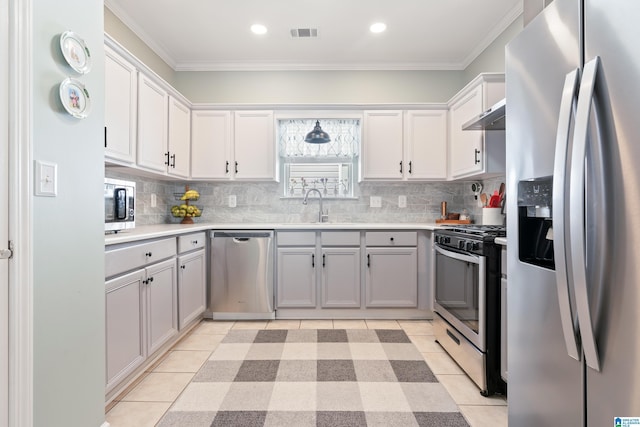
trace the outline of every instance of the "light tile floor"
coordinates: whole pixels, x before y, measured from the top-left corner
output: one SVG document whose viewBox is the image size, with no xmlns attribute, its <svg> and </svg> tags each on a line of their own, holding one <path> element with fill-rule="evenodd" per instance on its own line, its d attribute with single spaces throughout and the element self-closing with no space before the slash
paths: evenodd
<svg viewBox="0 0 640 427">
<path fill-rule="evenodd" d="M 497 396 L 486 398 L 479 394 L 479 390 L 442 348 L 435 342 L 431 321 L 359 320 L 275 320 L 271 321 L 203 321 L 169 351 L 165 357 L 145 372 L 137 382 L 118 396 L 108 408 L 106 419 L 112 427 L 154 427 L 174 401 L 183 391 L 193 376 L 216 348 L 230 329 L 403 329 L 421 353 L 433 372 L 458 405 L 461 412 L 471 427 L 507 427 L 507 403 L 505 398 Z"/>
</svg>

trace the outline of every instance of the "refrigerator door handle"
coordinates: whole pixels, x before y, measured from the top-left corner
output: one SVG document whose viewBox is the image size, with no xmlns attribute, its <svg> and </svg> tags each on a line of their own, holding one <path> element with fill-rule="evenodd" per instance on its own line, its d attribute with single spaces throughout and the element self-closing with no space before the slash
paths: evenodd
<svg viewBox="0 0 640 427">
<path fill-rule="evenodd" d="M 569 207 L 572 220 L 570 226 L 571 256 L 577 312 L 583 349 L 587 366 L 600 372 L 600 364 L 590 308 L 587 280 L 585 245 L 585 195 L 586 161 L 589 121 L 600 58 L 596 57 L 591 61 L 585 64 L 578 99 L 571 161 Z"/>
<path fill-rule="evenodd" d="M 567 192 L 567 173 L 569 169 L 567 163 L 567 158 L 571 128 L 571 121 L 577 95 L 578 77 L 579 70 L 577 68 L 566 75 L 559 111 L 553 181 L 553 206 L 552 217 L 554 232 L 553 247 L 554 251 L 556 274 L 556 281 L 562 329 L 568 355 L 577 360 L 581 360 L 581 354 L 578 350 L 578 339 L 571 305 L 567 264 L 570 257 L 567 249 L 565 236 L 568 230 L 566 226 L 565 196 Z"/>
</svg>

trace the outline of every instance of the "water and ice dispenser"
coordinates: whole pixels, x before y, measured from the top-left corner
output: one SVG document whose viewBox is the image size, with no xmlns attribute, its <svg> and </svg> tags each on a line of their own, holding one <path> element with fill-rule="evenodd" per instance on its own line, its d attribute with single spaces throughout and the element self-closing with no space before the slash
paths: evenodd
<svg viewBox="0 0 640 427">
<path fill-rule="evenodd" d="M 553 245 L 552 198 L 553 176 L 520 181 L 518 185 L 518 192 L 517 197 L 518 209 L 519 257 L 520 261 L 551 269 L 555 269 Z"/>
</svg>

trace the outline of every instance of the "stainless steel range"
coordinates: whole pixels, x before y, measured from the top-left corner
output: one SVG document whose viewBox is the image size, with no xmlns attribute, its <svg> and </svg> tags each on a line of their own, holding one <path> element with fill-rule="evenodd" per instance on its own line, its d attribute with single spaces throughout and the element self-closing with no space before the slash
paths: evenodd
<svg viewBox="0 0 640 427">
<path fill-rule="evenodd" d="M 436 230 L 434 234 L 435 276 L 434 330 L 438 342 L 456 361 L 479 387 L 482 395 L 506 394 L 506 385 L 500 374 L 500 280 L 501 276 L 500 263 L 500 247 L 494 243 L 496 237 L 506 236 L 505 227 L 501 226 L 469 225 Z"/>
</svg>

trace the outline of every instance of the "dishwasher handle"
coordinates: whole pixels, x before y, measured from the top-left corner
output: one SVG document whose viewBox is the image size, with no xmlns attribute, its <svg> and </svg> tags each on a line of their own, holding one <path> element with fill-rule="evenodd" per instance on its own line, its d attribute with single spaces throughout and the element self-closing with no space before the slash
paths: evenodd
<svg viewBox="0 0 640 427">
<path fill-rule="evenodd" d="M 246 241 L 252 238 L 273 238 L 273 231 L 249 231 L 245 232 L 229 231 L 211 231 L 211 237 L 216 238 L 232 238 L 238 241 Z"/>
</svg>

